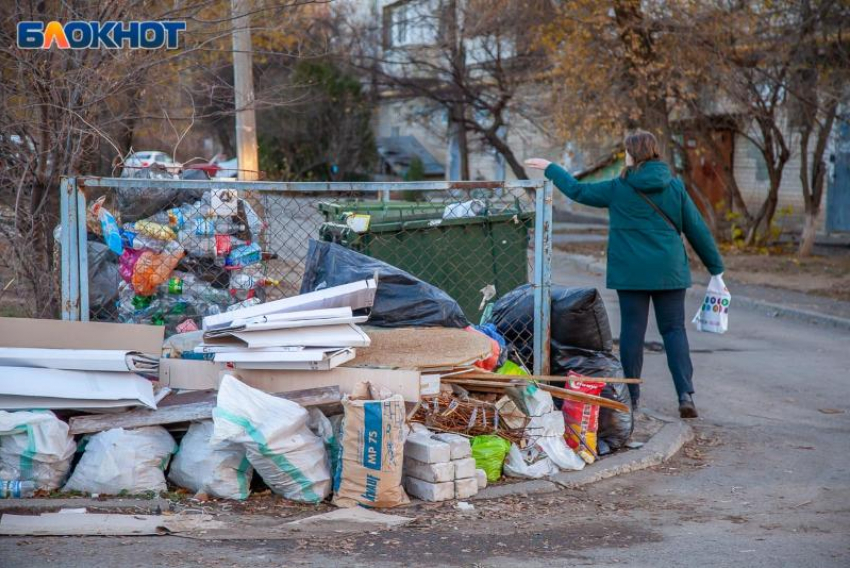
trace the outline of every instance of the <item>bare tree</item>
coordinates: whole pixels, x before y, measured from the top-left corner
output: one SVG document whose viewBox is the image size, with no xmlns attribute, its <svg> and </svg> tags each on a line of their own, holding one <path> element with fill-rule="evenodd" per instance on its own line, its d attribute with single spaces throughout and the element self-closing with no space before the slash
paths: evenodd
<svg viewBox="0 0 850 568">
<path fill-rule="evenodd" d="M 551 13 L 551 4 L 545 1 L 513 2 L 506 0 L 415 0 L 388 7 L 380 27 L 368 22 L 354 26 L 348 31 L 353 40 L 350 63 L 371 79 L 377 88 L 401 99 L 418 99 L 447 114 L 449 134 L 455 138 L 459 150 L 461 177 L 469 180 L 469 156 L 472 139 L 502 156 L 516 178 L 525 179 L 528 174 L 507 139 L 507 132 L 514 121 L 522 119 L 534 123 L 540 118 L 525 100 L 516 100 L 519 89 L 539 81 L 539 72 L 546 61 L 535 39 L 535 30 L 547 13 Z"/>
<path fill-rule="evenodd" d="M 56 279 L 59 269 L 52 235 L 59 218 L 59 184 L 61 176 L 116 173 L 113 167 L 130 148 L 139 124 L 159 122 L 169 149 L 177 147 L 199 117 L 191 95 L 187 105 L 180 102 L 187 91 L 181 87 L 181 77 L 202 66 L 206 60 L 229 58 L 230 11 L 227 0 L 189 0 L 177 3 L 154 3 L 131 0 L 47 1 L 36 2 L 4 2 L 0 8 L 0 230 L 10 260 L 0 288 L 8 292 L 12 281 L 18 297 L 27 298 L 24 313 L 37 317 L 54 317 L 59 313 Z M 70 19 L 89 21 L 184 20 L 190 24 L 180 50 L 78 49 L 23 50 L 16 47 L 18 21 L 66 21 Z M 258 32 L 281 36 L 280 29 L 271 27 L 262 17 L 313 3 L 308 0 L 258 0 L 253 4 L 252 21 L 259 22 Z M 264 45 L 269 53 L 274 51 L 274 43 Z"/>
</svg>

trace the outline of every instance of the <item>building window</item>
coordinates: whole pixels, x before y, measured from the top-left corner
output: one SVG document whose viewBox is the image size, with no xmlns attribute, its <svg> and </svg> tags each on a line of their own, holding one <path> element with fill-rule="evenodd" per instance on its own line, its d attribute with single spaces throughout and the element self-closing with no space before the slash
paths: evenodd
<svg viewBox="0 0 850 568">
<path fill-rule="evenodd" d="M 387 48 L 417 45 L 430 45 L 436 41 L 436 30 L 435 26 L 440 19 L 436 16 L 438 4 L 435 0 L 408 0 L 398 2 L 384 8 L 383 16 L 384 26 L 384 40 Z"/>
<path fill-rule="evenodd" d="M 403 4 L 390 8 L 390 21 L 391 31 L 390 35 L 391 41 L 391 45 L 396 46 L 405 45 L 408 41 L 408 13 L 410 6 L 407 2 Z"/>
</svg>

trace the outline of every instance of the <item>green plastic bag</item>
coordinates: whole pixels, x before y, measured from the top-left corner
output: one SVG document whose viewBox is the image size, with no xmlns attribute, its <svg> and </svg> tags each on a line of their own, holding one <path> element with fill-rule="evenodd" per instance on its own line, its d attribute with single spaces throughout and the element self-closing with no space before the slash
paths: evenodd
<svg viewBox="0 0 850 568">
<path fill-rule="evenodd" d="M 475 461 L 477 469 L 483 469 L 486 474 L 488 482 L 494 482 L 499 480 L 502 474 L 502 469 L 505 458 L 510 449 L 510 442 L 496 435 L 482 435 L 476 436 L 472 439 L 472 456 Z"/>
<path fill-rule="evenodd" d="M 502 367 L 495 371 L 497 374 L 506 375 L 514 375 L 525 376 L 530 375 L 525 369 L 513 362 L 509 360 L 507 360 Z"/>
</svg>

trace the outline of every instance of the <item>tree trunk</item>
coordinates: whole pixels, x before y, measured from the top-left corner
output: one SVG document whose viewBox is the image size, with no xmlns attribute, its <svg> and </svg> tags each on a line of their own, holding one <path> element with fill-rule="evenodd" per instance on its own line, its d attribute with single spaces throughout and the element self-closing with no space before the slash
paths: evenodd
<svg viewBox="0 0 850 568">
<path fill-rule="evenodd" d="M 483 136 L 491 146 L 502 155 L 514 174 L 518 180 L 524 180 L 529 179 L 527 174 L 522 164 L 517 158 L 510 146 L 499 136 L 497 132 L 491 133 L 487 130 Z"/>
<path fill-rule="evenodd" d="M 815 243 L 818 211 L 814 212 L 806 212 L 804 222 L 800 243 L 798 251 L 798 255 L 802 257 L 809 256 L 812 254 Z"/>
</svg>

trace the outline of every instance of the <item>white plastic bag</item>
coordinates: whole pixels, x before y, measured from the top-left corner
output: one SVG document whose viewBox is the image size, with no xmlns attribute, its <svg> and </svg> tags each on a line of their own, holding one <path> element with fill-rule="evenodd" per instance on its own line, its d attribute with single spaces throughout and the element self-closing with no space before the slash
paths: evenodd
<svg viewBox="0 0 850 568">
<path fill-rule="evenodd" d="M 0 411 L 0 480 L 7 481 L 17 480 L 35 482 L 36 488 L 51 490 L 60 486 L 68 472 L 76 447 L 73 437 L 69 435 L 68 425 L 49 411 L 26 411 L 12 412 Z"/>
<path fill-rule="evenodd" d="M 550 476 L 559 473 L 559 469 L 549 457 L 535 446 L 531 446 L 521 451 L 516 444 L 512 444 L 504 463 L 503 470 L 505 475 L 518 478 L 537 479 Z"/>
<path fill-rule="evenodd" d="M 167 479 L 175 484 L 195 492 L 202 492 L 214 497 L 229 499 L 246 499 L 250 492 L 250 482 L 253 470 L 242 447 L 237 445 L 229 446 L 218 446 L 211 444 L 210 440 L 213 434 L 214 426 L 210 419 L 199 422 L 193 422 L 181 442 L 180 447 L 172 462 Z"/>
<path fill-rule="evenodd" d="M 567 444 L 564 438 L 566 427 L 562 412 L 554 409 L 554 403 L 551 394 L 536 387 L 526 388 L 523 392 L 523 397 L 530 419 L 526 431 L 536 447 L 541 451 L 559 468 L 566 470 L 582 470 L 585 463 Z"/>
<path fill-rule="evenodd" d="M 225 375 L 220 384 L 216 407 L 213 412 L 214 432 L 211 440 L 212 444 L 230 443 L 242 445 L 251 464 L 272 491 L 292 500 L 314 503 L 322 501 L 331 492 L 331 480 L 328 456 L 323 441 L 309 430 L 307 425 L 308 412 L 297 403 L 271 395 L 243 384 L 232 375 Z"/>
<path fill-rule="evenodd" d="M 476 199 L 466 201 L 448 204 L 445 208 L 443 214 L 443 219 L 456 219 L 473 217 L 481 215 L 486 211 L 486 203 L 482 200 Z"/>
<path fill-rule="evenodd" d="M 128 430 L 117 428 L 98 433 L 91 437 L 86 445 L 84 453 L 70 478 L 64 487 L 65 491 L 114 495 L 124 492 L 131 494 L 138 494 L 152 491 L 158 493 L 167 490 L 164 472 L 167 468 L 171 455 L 177 450 L 177 445 L 169 433 L 161 425 Z"/>
<path fill-rule="evenodd" d="M 726 332 L 728 328 L 728 311 L 731 300 L 731 295 L 720 274 L 711 277 L 703 302 L 692 321 L 696 326 L 697 330 L 721 334 Z"/>
</svg>

